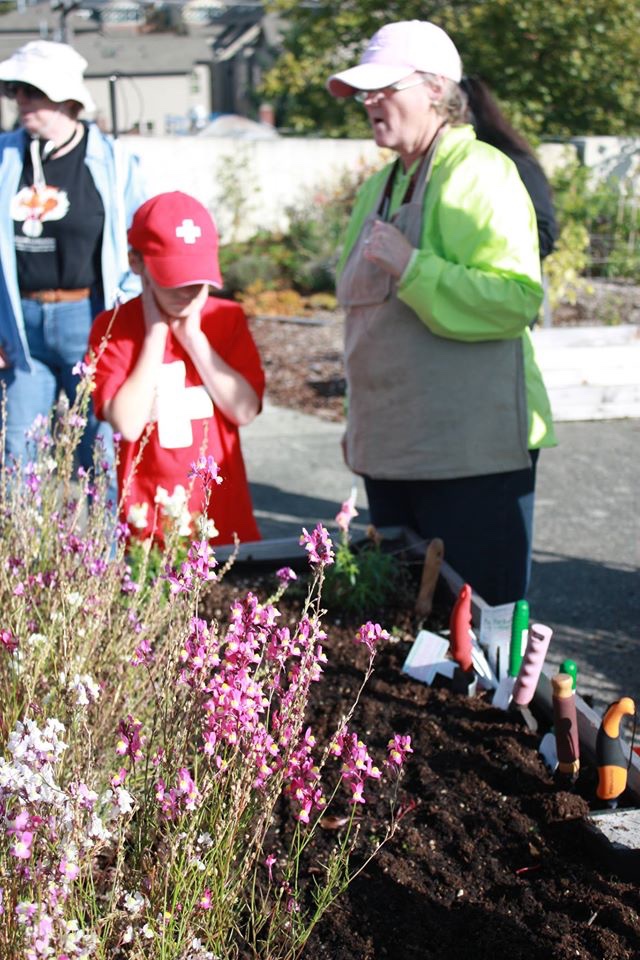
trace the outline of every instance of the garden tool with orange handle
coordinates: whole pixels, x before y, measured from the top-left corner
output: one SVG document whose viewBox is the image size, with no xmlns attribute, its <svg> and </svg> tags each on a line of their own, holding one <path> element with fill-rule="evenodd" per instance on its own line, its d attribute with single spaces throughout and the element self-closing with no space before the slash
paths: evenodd
<svg viewBox="0 0 640 960">
<path fill-rule="evenodd" d="M 626 788 L 629 763 L 623 750 L 620 732 L 620 725 L 624 716 L 635 716 L 635 703 L 630 697 L 624 697 L 609 706 L 605 713 L 596 738 L 596 756 L 598 771 L 598 786 L 596 792 L 598 798 L 607 802 L 609 807 L 615 808 L 619 798 Z"/>
<path fill-rule="evenodd" d="M 532 624 L 529 628 L 527 645 L 517 678 L 513 690 L 512 702 L 520 708 L 528 707 L 534 696 L 544 661 L 549 645 L 552 634 L 551 628 L 542 624 Z"/>
<path fill-rule="evenodd" d="M 493 697 L 493 705 L 500 709 L 507 710 L 512 696 L 514 686 L 520 670 L 529 627 L 529 606 L 526 600 L 520 600 L 515 603 L 512 617 L 508 669 L 507 675 L 500 681 Z"/>
<path fill-rule="evenodd" d="M 452 682 L 452 689 L 456 692 L 472 695 L 476 689 L 476 676 L 473 664 L 471 629 L 471 609 L 472 589 L 470 585 L 465 583 L 460 590 L 450 616 L 450 654 L 458 666 L 454 674 Z"/>
<path fill-rule="evenodd" d="M 577 778 L 580 766 L 580 752 L 576 705 L 576 697 L 573 685 L 573 679 L 570 674 L 559 673 L 552 676 L 552 702 L 556 748 L 558 763 L 557 769 L 560 777 L 573 781 Z"/>
</svg>

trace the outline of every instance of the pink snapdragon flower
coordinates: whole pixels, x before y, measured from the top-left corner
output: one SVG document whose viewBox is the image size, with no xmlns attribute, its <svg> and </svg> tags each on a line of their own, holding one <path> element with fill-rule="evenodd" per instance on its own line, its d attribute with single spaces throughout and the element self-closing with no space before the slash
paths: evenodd
<svg viewBox="0 0 640 960">
<path fill-rule="evenodd" d="M 380 640 L 390 640 L 390 634 L 377 623 L 369 621 L 361 626 L 354 639 L 356 643 L 366 645 L 372 654 L 375 652 L 376 645 Z"/>
<path fill-rule="evenodd" d="M 116 753 L 121 756 L 129 756 L 134 763 L 138 760 L 142 758 L 143 754 L 142 748 L 146 739 L 140 733 L 142 727 L 142 723 L 129 714 L 125 720 L 121 720 L 118 727 L 118 731 L 119 737 L 116 746 Z"/>
<path fill-rule="evenodd" d="M 284 567 L 276 570 L 276 575 L 281 583 L 283 585 L 296 580 L 297 576 L 293 569 L 289 567 Z"/>
<path fill-rule="evenodd" d="M 334 561 L 333 545 L 327 530 L 322 524 L 318 523 L 313 531 L 310 535 L 304 527 L 299 542 L 301 546 L 304 546 L 308 554 L 309 562 L 313 565 L 331 565 Z"/>
<path fill-rule="evenodd" d="M 191 463 L 188 475 L 189 479 L 196 478 L 201 481 L 206 490 L 210 489 L 213 484 L 221 484 L 223 480 L 219 473 L 219 468 L 213 456 L 200 456 L 198 460 Z"/>
<path fill-rule="evenodd" d="M 14 653 L 18 647 L 18 642 L 17 640 L 9 629 L 0 629 L 0 646 L 4 647 L 10 654 Z"/>
<path fill-rule="evenodd" d="M 352 519 L 358 516 L 358 512 L 355 508 L 356 494 L 356 489 L 353 488 L 348 499 L 343 502 L 340 510 L 335 518 L 337 524 L 340 530 L 344 533 L 348 533 L 350 525 Z"/>
<path fill-rule="evenodd" d="M 408 755 L 413 752 L 411 745 L 411 739 L 410 735 L 403 735 L 395 734 L 393 738 L 388 741 L 387 747 L 388 753 L 387 766 L 392 769 L 399 769 L 404 763 Z"/>
</svg>

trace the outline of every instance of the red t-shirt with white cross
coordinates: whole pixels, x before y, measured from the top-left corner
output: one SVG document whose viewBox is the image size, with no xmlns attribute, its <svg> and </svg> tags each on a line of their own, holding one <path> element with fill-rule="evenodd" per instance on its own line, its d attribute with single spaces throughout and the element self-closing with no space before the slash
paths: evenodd
<svg viewBox="0 0 640 960">
<path fill-rule="evenodd" d="M 244 542 L 261 539 L 253 513 L 237 426 L 213 405 L 192 360 L 174 336 L 169 332 L 159 379 L 153 427 L 134 472 L 132 468 L 141 448 L 142 439 L 134 442 L 119 441 L 118 488 L 120 497 L 126 486 L 126 494 L 121 510 L 121 519 L 136 517 L 137 527 L 129 523 L 133 534 L 145 538 L 151 535 L 162 542 L 163 508 L 157 504 L 158 487 L 163 487 L 171 497 L 179 484 L 187 490 L 192 482 L 188 478 L 189 466 L 202 455 L 214 457 L 224 482 L 214 486 L 208 513 L 219 533 L 212 544 L 232 543 L 234 532 Z M 201 313 L 201 327 L 212 347 L 229 365 L 243 376 L 262 400 L 265 379 L 259 355 L 242 308 L 234 302 L 209 297 Z M 104 404 L 115 396 L 134 368 L 143 344 L 145 329 L 141 297 L 120 305 L 115 314 L 107 343 L 97 362 L 93 400 L 96 415 L 101 419 Z M 98 315 L 93 325 L 89 342 L 90 349 L 98 355 L 115 311 L 106 311 Z M 192 486 L 188 507 L 193 514 L 202 514 L 202 487 L 197 480 Z"/>
</svg>

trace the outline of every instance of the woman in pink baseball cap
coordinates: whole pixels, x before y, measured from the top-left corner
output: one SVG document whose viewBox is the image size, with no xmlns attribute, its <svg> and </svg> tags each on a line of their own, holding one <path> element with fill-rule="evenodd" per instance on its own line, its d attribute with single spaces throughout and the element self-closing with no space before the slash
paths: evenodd
<svg viewBox="0 0 640 960">
<path fill-rule="evenodd" d="M 512 161 L 496 148 L 478 141 L 467 117 L 460 56 L 451 38 L 434 23 L 405 20 L 383 26 L 369 42 L 358 64 L 330 76 L 327 87 L 335 98 L 355 97 L 366 110 L 376 144 L 395 152 L 398 158 L 365 182 L 357 197 L 338 267 L 337 296 L 346 313 L 345 356 L 349 403 L 344 455 L 350 467 L 364 478 L 372 522 L 377 526 L 405 524 L 426 538 L 443 538 L 448 562 L 492 605 L 523 598 L 529 579 L 536 463 L 539 448 L 555 445 L 549 401 L 534 355 L 529 328 L 542 299 L 536 220 L 530 199 Z"/>
</svg>

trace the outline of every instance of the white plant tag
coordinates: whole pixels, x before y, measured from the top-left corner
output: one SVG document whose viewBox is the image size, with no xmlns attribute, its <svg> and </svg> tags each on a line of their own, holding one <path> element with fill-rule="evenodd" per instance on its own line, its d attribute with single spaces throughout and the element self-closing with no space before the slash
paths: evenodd
<svg viewBox="0 0 640 960">
<path fill-rule="evenodd" d="M 450 674 L 445 673 L 448 666 L 455 668 L 455 664 L 451 661 L 446 659 L 446 655 L 449 648 L 449 642 L 441 636 L 426 630 L 421 630 L 414 641 L 403 666 L 402 671 L 415 679 L 428 685 L 432 683 L 437 672 L 452 675 L 453 669 Z"/>
</svg>

